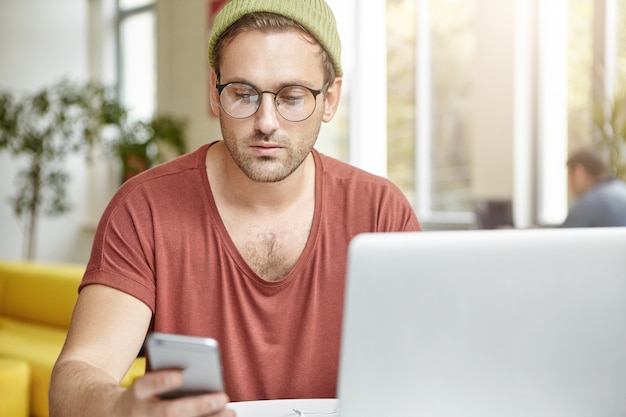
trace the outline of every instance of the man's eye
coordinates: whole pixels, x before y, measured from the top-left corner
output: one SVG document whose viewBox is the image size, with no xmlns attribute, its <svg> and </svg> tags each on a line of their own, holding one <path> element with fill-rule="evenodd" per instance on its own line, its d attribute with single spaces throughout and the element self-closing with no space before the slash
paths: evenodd
<svg viewBox="0 0 626 417">
<path fill-rule="evenodd" d="M 238 93 L 235 95 L 236 101 L 247 104 L 253 103 L 257 101 L 258 101 L 258 95 L 247 92 L 241 92 L 243 93 Z"/>
<path fill-rule="evenodd" d="M 291 95 L 293 96 L 281 96 L 281 100 L 290 103 L 296 103 L 302 101 L 304 97 L 302 96 L 295 96 Z"/>
</svg>

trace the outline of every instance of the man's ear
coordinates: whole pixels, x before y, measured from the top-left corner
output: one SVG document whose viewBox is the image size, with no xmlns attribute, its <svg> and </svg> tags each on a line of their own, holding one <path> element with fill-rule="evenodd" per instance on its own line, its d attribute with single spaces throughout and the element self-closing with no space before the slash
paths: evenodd
<svg viewBox="0 0 626 417">
<path fill-rule="evenodd" d="M 342 84 L 342 77 L 336 77 L 334 81 L 328 88 L 325 95 L 325 108 L 322 121 L 326 122 L 330 122 L 334 116 L 338 108 L 341 96 Z"/>
<path fill-rule="evenodd" d="M 219 93 L 216 87 L 215 87 L 218 81 L 217 79 L 217 75 L 214 69 L 211 69 L 209 89 L 209 93 L 211 112 L 217 117 L 219 117 L 220 113 Z"/>
</svg>

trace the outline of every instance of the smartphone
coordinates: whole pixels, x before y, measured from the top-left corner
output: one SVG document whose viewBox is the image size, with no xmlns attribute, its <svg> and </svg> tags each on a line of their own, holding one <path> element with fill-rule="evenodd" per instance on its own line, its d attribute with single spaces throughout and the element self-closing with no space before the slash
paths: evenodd
<svg viewBox="0 0 626 417">
<path fill-rule="evenodd" d="M 183 385 L 178 389 L 161 394 L 161 398 L 170 399 L 212 392 L 224 392 L 224 387 L 219 345 L 216 339 L 203 337 L 154 332 L 149 334 L 146 343 L 146 354 L 151 370 L 176 369 L 182 370 L 183 378 Z"/>
</svg>

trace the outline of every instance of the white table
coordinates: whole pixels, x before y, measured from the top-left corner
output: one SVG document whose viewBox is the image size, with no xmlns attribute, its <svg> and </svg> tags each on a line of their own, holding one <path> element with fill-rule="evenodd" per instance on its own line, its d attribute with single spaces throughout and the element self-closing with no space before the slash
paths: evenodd
<svg viewBox="0 0 626 417">
<path fill-rule="evenodd" d="M 286 400 L 269 400 L 238 402 L 230 403 L 227 407 L 236 411 L 238 417 L 329 417 L 338 416 L 339 408 L 339 401 L 336 399 L 290 399 Z M 298 410 L 304 414 L 301 414 L 293 410 Z"/>
</svg>

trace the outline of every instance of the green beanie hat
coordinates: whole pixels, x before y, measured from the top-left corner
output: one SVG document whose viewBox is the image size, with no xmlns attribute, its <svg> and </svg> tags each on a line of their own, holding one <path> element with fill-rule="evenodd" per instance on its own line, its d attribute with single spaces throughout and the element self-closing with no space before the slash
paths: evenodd
<svg viewBox="0 0 626 417">
<path fill-rule="evenodd" d="M 209 62 L 212 67 L 216 65 L 214 50 L 219 39 L 230 26 L 245 15 L 256 12 L 267 12 L 282 15 L 293 20 L 308 30 L 328 53 L 334 66 L 337 76 L 343 76 L 341 61 L 341 45 L 334 15 L 327 3 L 323 0 L 232 0 L 218 13 L 214 21 L 209 44 Z"/>
</svg>

